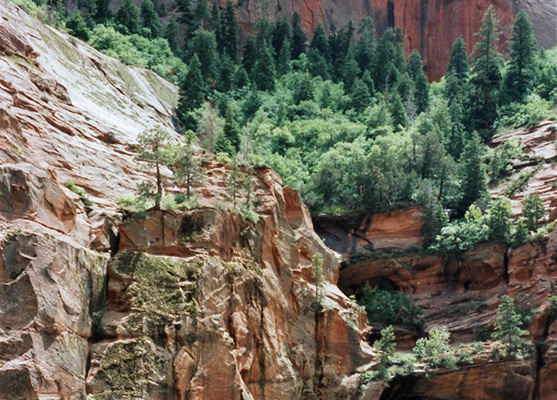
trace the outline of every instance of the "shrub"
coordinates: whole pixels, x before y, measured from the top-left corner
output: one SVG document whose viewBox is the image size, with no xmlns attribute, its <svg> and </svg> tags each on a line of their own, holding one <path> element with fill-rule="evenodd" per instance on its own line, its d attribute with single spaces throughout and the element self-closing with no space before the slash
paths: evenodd
<svg viewBox="0 0 557 400">
<path fill-rule="evenodd" d="M 442 329 L 435 329 L 428 333 L 428 337 L 418 339 L 414 348 L 413 351 L 417 358 L 432 368 L 443 368 L 456 369 L 458 361 L 450 345 L 450 333 L 444 328 Z"/>
<path fill-rule="evenodd" d="M 542 200 L 539 195 L 535 194 L 536 195 L 528 195 L 523 201 L 523 214 L 525 218 L 528 229 L 535 231 L 538 227 L 539 220 L 545 215 L 545 208 Z"/>
<path fill-rule="evenodd" d="M 363 292 L 358 301 L 359 304 L 365 307 L 370 323 L 374 324 L 393 325 L 397 324 L 406 326 L 414 329 L 419 333 L 424 331 L 425 323 L 422 310 L 411 302 L 409 297 L 397 291 L 391 290 L 383 290 L 377 287 L 371 288 L 367 283 L 364 288 Z"/>
<path fill-rule="evenodd" d="M 516 309 L 514 303 L 514 299 L 506 294 L 499 305 L 492 338 L 499 341 L 504 344 L 502 357 L 510 359 L 519 359 L 529 356 L 530 343 L 522 337 L 528 335 L 528 331 L 521 328 L 522 320 L 520 313 Z"/>
<path fill-rule="evenodd" d="M 437 236 L 436 243 L 430 248 L 443 254 L 459 254 L 475 247 L 476 245 L 489 239 L 489 228 L 486 217 L 478 207 L 472 205 L 466 213 L 464 220 L 452 223 L 441 229 L 441 234 Z"/>
<path fill-rule="evenodd" d="M 71 180 L 67 180 L 64 184 L 67 188 L 78 195 L 85 206 L 91 206 L 91 202 L 87 196 L 83 188 L 80 187 L 75 185 L 75 183 Z"/>
<path fill-rule="evenodd" d="M 502 198 L 495 202 L 492 206 L 490 210 L 488 222 L 490 240 L 498 240 L 506 243 L 509 242 L 512 225 L 510 218 L 512 213 L 510 201 L 506 198 Z"/>
</svg>

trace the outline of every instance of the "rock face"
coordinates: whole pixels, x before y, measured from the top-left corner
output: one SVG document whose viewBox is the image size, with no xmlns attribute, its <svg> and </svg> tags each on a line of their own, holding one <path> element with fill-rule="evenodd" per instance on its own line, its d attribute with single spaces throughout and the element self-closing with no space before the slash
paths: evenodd
<svg viewBox="0 0 557 400">
<path fill-rule="evenodd" d="M 315 399 L 353 399 L 360 383 L 358 368 L 374 365 L 374 353 L 364 339 L 369 328 L 364 314 L 337 287 L 338 261 L 313 230 L 310 216 L 296 191 L 283 187 L 280 178 L 269 169 L 259 169 L 251 176 L 256 192 L 258 221 L 253 223 L 228 209 L 225 185 L 229 171 L 225 164 L 206 163 L 207 178 L 204 186 L 195 188 L 201 207 L 188 212 L 152 211 L 141 217 L 121 214 L 115 207 L 116 196 L 133 193 L 137 182 L 151 177 L 134 162 L 133 146 L 140 131 L 157 125 L 176 137 L 171 121 L 177 98 L 177 88 L 148 71 L 125 66 L 36 21 L 5 0 L 0 0 L 0 209 L 0 398 L 5 399 L 216 399 Z M 324 281 L 315 283 L 313 256 L 319 252 L 323 257 Z M 69 178 L 85 192 L 80 196 L 64 184 Z M 170 192 L 181 190 L 170 185 L 169 171 L 162 171 Z"/>
<path fill-rule="evenodd" d="M 366 16 L 373 16 L 379 34 L 389 27 L 399 28 L 403 31 L 405 52 L 409 54 L 413 49 L 419 51 L 423 57 L 427 74 L 431 80 L 437 80 L 444 75 L 452 46 L 455 40 L 460 36 L 464 37 L 470 52 L 477 39 L 474 35 L 480 27 L 481 18 L 489 6 L 493 6 L 501 23 L 502 41 L 510 36 L 510 31 L 515 15 L 520 9 L 524 9 L 533 19 L 535 32 L 541 46 L 548 48 L 557 45 L 557 7 L 553 0 L 396 0 L 330 1 L 300 0 L 290 1 L 279 0 L 275 3 L 268 3 L 265 12 L 269 15 L 291 15 L 294 11 L 300 15 L 304 26 L 309 33 L 321 22 L 328 30 L 330 26 L 343 27 L 350 19 L 357 21 Z M 250 29 L 266 3 L 259 1 L 246 1 L 239 8 L 239 19 L 246 29 Z"/>
</svg>

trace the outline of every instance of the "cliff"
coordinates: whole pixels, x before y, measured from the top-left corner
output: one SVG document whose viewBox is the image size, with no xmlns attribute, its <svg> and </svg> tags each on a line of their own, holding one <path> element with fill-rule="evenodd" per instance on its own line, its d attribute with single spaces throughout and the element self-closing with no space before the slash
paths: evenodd
<svg viewBox="0 0 557 400">
<path fill-rule="evenodd" d="M 282 186 L 280 178 L 270 169 L 256 170 L 251 177 L 258 202 L 256 223 L 243 218 L 227 207 L 225 184 L 229 171 L 224 164 L 206 163 L 206 183 L 196 189 L 201 207 L 187 212 L 151 211 L 142 216 L 125 215 L 116 209 L 117 196 L 134 193 L 137 182 L 151 177 L 133 158 L 138 133 L 153 126 L 161 127 L 176 137 L 172 122 L 178 89 L 150 71 L 124 65 L 35 20 L 5 0 L 0 0 L 0 399 L 122 399 L 131 398 L 154 399 L 261 399 L 300 398 L 351 399 L 359 386 L 359 367 L 374 365 L 374 353 L 363 338 L 369 328 L 364 314 L 337 287 L 338 263 L 313 230 L 311 219 L 297 192 Z M 312 262 L 314 253 L 323 254 L 322 302 L 317 302 Z M 169 193 L 181 190 L 170 183 L 170 171 L 162 171 Z M 69 179 L 84 192 L 80 196 L 63 184 Z"/>
</svg>

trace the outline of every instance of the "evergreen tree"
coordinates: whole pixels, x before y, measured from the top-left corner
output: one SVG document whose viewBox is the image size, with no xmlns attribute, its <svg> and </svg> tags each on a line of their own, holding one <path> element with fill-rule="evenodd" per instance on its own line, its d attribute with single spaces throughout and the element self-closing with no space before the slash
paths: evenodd
<svg viewBox="0 0 557 400">
<path fill-rule="evenodd" d="M 302 29 L 300 16 L 294 11 L 292 18 L 292 36 L 291 49 L 292 59 L 295 60 L 299 58 L 302 53 L 303 55 L 306 51 L 306 46 L 307 38 L 305 34 Z"/>
<path fill-rule="evenodd" d="M 393 86 L 398 80 L 400 72 L 398 68 L 403 68 L 405 63 L 404 60 L 400 60 L 401 46 L 401 38 L 393 29 L 389 28 L 383 34 L 380 38 L 375 49 L 375 54 L 373 60 L 372 77 L 373 75 L 376 90 L 382 92 L 386 89 Z"/>
<path fill-rule="evenodd" d="M 504 83 L 504 88 L 505 100 L 509 102 L 515 101 L 522 102 L 532 89 L 533 79 L 533 75 L 535 67 L 535 52 L 536 40 L 533 31 L 533 27 L 529 17 L 522 9 L 516 17 L 512 31 L 511 48 Z"/>
<path fill-rule="evenodd" d="M 221 54 L 225 51 L 223 47 L 225 43 L 224 37 L 225 37 L 224 27 L 221 18 L 221 8 L 219 0 L 214 0 L 211 9 L 210 30 L 214 31 L 217 43 L 217 47 L 220 54 Z"/>
<path fill-rule="evenodd" d="M 396 344 L 394 330 L 392 325 L 389 326 L 381 330 L 381 338 L 374 343 L 374 347 L 379 353 L 379 359 L 380 365 L 378 370 L 379 374 L 379 379 L 389 379 L 388 367 L 391 365 L 394 352 Z"/>
<path fill-rule="evenodd" d="M 497 46 L 499 39 L 498 22 L 492 6 L 490 6 L 483 17 L 481 26 L 478 35 L 480 39 L 474 46 L 471 82 L 473 86 L 473 111 L 474 125 L 485 141 L 489 140 L 493 133 L 494 123 L 497 117 L 499 100 L 501 85 L 501 75 L 500 70 L 501 58 Z"/>
<path fill-rule="evenodd" d="M 466 145 L 461 156 L 461 170 L 460 197 L 457 208 L 458 215 L 463 215 L 474 202 L 486 196 L 487 190 L 485 171 L 482 162 L 482 145 L 481 140 L 477 133 L 474 133 Z"/>
<path fill-rule="evenodd" d="M 64 0 L 57 0 L 56 5 L 56 12 L 57 22 L 60 21 L 64 21 L 67 17 L 67 12 L 66 5 Z"/>
<path fill-rule="evenodd" d="M 207 87 L 206 82 L 203 78 L 201 72 L 201 65 L 198 58 L 195 54 L 191 59 L 189 64 L 187 73 L 180 84 L 180 96 L 178 104 L 178 114 L 180 118 L 189 128 L 193 127 L 189 112 L 201 106 L 207 93 Z"/>
<path fill-rule="evenodd" d="M 327 62 L 331 61 L 330 51 L 324 28 L 322 24 L 318 24 L 314 32 L 310 46 L 310 50 L 315 50 L 319 54 L 324 57 Z"/>
<path fill-rule="evenodd" d="M 361 79 L 357 78 L 354 82 L 351 93 L 352 100 L 351 105 L 354 110 L 358 112 L 362 112 L 371 105 L 371 96 L 368 88 Z"/>
<path fill-rule="evenodd" d="M 525 197 L 522 204 L 523 210 L 523 215 L 526 220 L 526 224 L 529 230 L 533 231 L 537 230 L 538 226 L 539 220 L 544 217 L 545 213 L 545 208 L 542 200 L 539 195 L 535 194 L 533 195 L 529 195 Z"/>
<path fill-rule="evenodd" d="M 513 248 L 517 248 L 523 245 L 528 241 L 529 233 L 527 226 L 524 220 L 520 220 L 516 227 L 515 232 L 512 239 L 512 243 L 511 243 Z"/>
<path fill-rule="evenodd" d="M 372 67 L 375 41 L 375 27 L 372 19 L 367 17 L 362 19 L 359 32 L 360 36 L 355 46 L 354 57 L 358 63 L 360 70 L 364 71 L 368 70 Z"/>
<path fill-rule="evenodd" d="M 513 359 L 520 353 L 528 353 L 529 342 L 523 337 L 528 335 L 528 331 L 521 329 L 521 317 L 515 307 L 513 298 L 505 294 L 498 308 L 497 315 L 494 328 L 493 339 L 502 341 L 504 343 L 506 352 L 506 357 Z"/>
<path fill-rule="evenodd" d="M 290 46 L 290 42 L 292 39 L 292 33 L 290 24 L 286 18 L 280 18 L 273 26 L 271 43 L 275 53 L 278 57 L 281 47 L 282 48 L 285 41 L 288 41 Z"/>
<path fill-rule="evenodd" d="M 132 0 L 123 0 L 122 4 L 118 10 L 115 18 L 117 23 L 121 26 L 125 28 L 129 33 L 140 33 L 140 24 L 139 11 L 135 4 Z"/>
<path fill-rule="evenodd" d="M 97 9 L 96 20 L 100 22 L 103 22 L 112 18 L 112 14 L 109 8 L 110 4 L 110 0 L 97 0 Z"/>
<path fill-rule="evenodd" d="M 199 30 L 194 33 L 193 37 L 190 41 L 190 54 L 196 54 L 202 67 L 201 71 L 203 78 L 207 83 L 212 83 L 216 76 L 217 72 L 217 64 L 218 60 L 217 45 L 215 35 L 212 31 Z"/>
<path fill-rule="evenodd" d="M 510 201 L 505 198 L 503 198 L 496 201 L 491 207 L 489 217 L 488 223 L 490 239 L 500 241 L 507 243 L 510 238 L 512 224 L 510 219 L 512 212 Z"/>
<path fill-rule="evenodd" d="M 469 62 L 467 53 L 466 44 L 462 37 L 458 37 L 455 41 L 453 45 L 447 69 L 446 75 L 453 74 L 456 76 L 459 82 L 463 82 L 468 79 Z"/>
<path fill-rule="evenodd" d="M 347 61 L 343 67 L 342 74 L 344 85 L 347 92 L 351 90 L 356 78 L 358 78 L 361 72 L 358 66 L 358 64 L 352 56 Z"/>
<path fill-rule="evenodd" d="M 229 106 L 226 112 L 224 125 L 223 126 L 223 134 L 226 139 L 230 144 L 233 150 L 232 154 L 236 154 L 240 148 L 241 138 L 241 133 L 240 128 L 236 120 L 233 109 Z"/>
<path fill-rule="evenodd" d="M 186 40 L 190 39 L 195 31 L 197 30 L 199 25 L 195 17 L 194 11 L 190 0 L 177 0 L 177 8 L 180 13 L 179 21 L 181 24 L 186 26 L 185 35 Z"/>
<path fill-rule="evenodd" d="M 88 41 L 90 36 L 90 32 L 85 21 L 78 10 L 71 17 L 67 19 L 66 23 L 66 27 L 71 34 L 85 41 Z"/>
<path fill-rule="evenodd" d="M 234 70 L 232 62 L 228 56 L 224 55 L 221 59 L 220 63 L 218 85 L 218 90 L 225 93 L 231 90 L 233 86 L 234 74 Z"/>
<path fill-rule="evenodd" d="M 224 51 L 230 58 L 232 62 L 236 63 L 238 59 L 238 25 L 236 17 L 236 9 L 232 0 L 227 0 L 223 21 L 223 47 Z"/>
<path fill-rule="evenodd" d="M 355 30 L 354 24 L 352 20 L 349 20 L 347 24 L 340 30 L 333 40 L 329 38 L 329 45 L 331 53 L 334 70 L 335 79 L 342 79 L 342 70 L 345 63 L 347 61 L 349 52 L 351 48 L 351 44 L 354 36 Z"/>
<path fill-rule="evenodd" d="M 243 52 L 242 64 L 244 68 L 248 74 L 252 74 L 254 68 L 256 64 L 258 56 L 256 37 L 251 34 L 249 34 L 244 45 Z"/>
<path fill-rule="evenodd" d="M 155 169 L 156 177 L 156 192 L 152 192 L 149 188 L 150 185 L 143 185 L 143 188 L 148 189 L 143 193 L 155 199 L 155 209 L 160 209 L 161 200 L 163 196 L 163 187 L 161 171 L 161 166 L 166 165 L 168 158 L 166 148 L 168 144 L 169 137 L 168 133 L 160 129 L 154 129 L 152 130 L 146 131 L 139 135 L 138 140 L 138 153 L 136 159 L 147 164 L 151 167 Z"/>
<path fill-rule="evenodd" d="M 240 67 L 237 67 L 234 73 L 234 77 L 233 79 L 235 88 L 240 89 L 245 88 L 249 83 L 249 77 L 245 70 L 242 66 L 238 66 Z"/>
<path fill-rule="evenodd" d="M 324 80 L 330 79 L 328 64 L 323 56 L 316 50 L 312 49 L 308 55 L 308 68 L 311 74 L 315 77 L 319 76 Z"/>
<path fill-rule="evenodd" d="M 260 52 L 259 58 L 255 66 L 254 75 L 254 80 L 256 85 L 259 90 L 266 91 L 270 91 L 274 90 L 275 80 L 275 74 L 274 61 L 268 46 L 264 44 Z"/>
<path fill-rule="evenodd" d="M 200 26 L 204 27 L 208 27 L 208 21 L 210 14 L 207 0 L 197 0 L 196 6 L 195 9 L 195 18 L 199 25 Z"/>
<path fill-rule="evenodd" d="M 237 155 L 234 155 L 229 163 L 229 174 L 227 180 L 227 187 L 229 196 L 232 198 L 234 210 L 236 208 L 238 199 L 241 195 L 243 191 L 245 184 L 246 179 L 246 175 L 241 169 L 239 161 Z"/>
<path fill-rule="evenodd" d="M 418 75 L 415 82 L 414 97 L 414 101 L 416 108 L 417 115 L 426 111 L 429 106 L 429 83 L 427 77 L 422 70 Z"/>
<path fill-rule="evenodd" d="M 281 46 L 277 55 L 277 72 L 279 76 L 285 74 L 290 71 L 290 41 L 287 37 L 283 41 Z"/>
<path fill-rule="evenodd" d="M 167 25 L 165 29 L 164 36 L 167 40 L 171 49 L 175 52 L 178 50 L 178 25 L 176 20 L 174 16 L 171 16 Z"/>
<path fill-rule="evenodd" d="M 400 96 L 397 93 L 393 98 L 390 105 L 390 111 L 393 121 L 393 126 L 395 131 L 399 131 L 403 129 L 407 126 L 407 121 L 405 109 Z"/>
<path fill-rule="evenodd" d="M 170 159 L 172 160 L 172 169 L 176 180 L 178 184 L 184 184 L 186 187 L 186 197 L 191 199 L 191 189 L 193 185 L 200 182 L 203 176 L 201 172 L 201 163 L 195 156 L 194 143 L 198 140 L 194 132 L 189 129 L 184 135 L 184 141 L 181 143 L 172 147 Z"/>
<path fill-rule="evenodd" d="M 162 33 L 162 27 L 159 15 L 156 11 L 153 2 L 150 0 L 143 0 L 141 7 L 141 18 L 143 27 L 149 29 L 151 33 L 151 37 L 160 37 Z"/>
</svg>

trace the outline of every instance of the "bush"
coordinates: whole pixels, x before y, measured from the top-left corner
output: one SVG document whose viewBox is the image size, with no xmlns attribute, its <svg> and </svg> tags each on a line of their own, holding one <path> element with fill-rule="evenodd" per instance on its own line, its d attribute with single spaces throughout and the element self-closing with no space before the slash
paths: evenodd
<svg viewBox="0 0 557 400">
<path fill-rule="evenodd" d="M 80 187 L 75 185 L 75 183 L 71 180 L 67 180 L 64 184 L 67 188 L 78 195 L 85 206 L 91 206 L 91 202 L 87 196 L 83 188 Z"/>
<path fill-rule="evenodd" d="M 525 104 L 517 103 L 512 103 L 509 105 L 501 108 L 501 115 L 497 122 L 497 126 L 501 128 L 509 128 L 532 127 L 538 124 L 542 121 L 552 116 L 552 104 L 550 101 L 543 99 L 537 94 L 531 94 L 528 98 Z"/>
<path fill-rule="evenodd" d="M 450 346 L 450 333 L 444 328 L 442 329 L 436 329 L 429 332 L 428 337 L 418 339 L 414 348 L 413 351 L 417 358 L 432 368 L 443 368 L 456 369 L 458 360 Z"/>
<path fill-rule="evenodd" d="M 516 309 L 514 303 L 514 299 L 506 294 L 499 305 L 492 338 L 503 343 L 503 353 L 495 356 L 510 359 L 520 359 L 529 356 L 530 342 L 522 337 L 528 335 L 528 331 L 521 328 L 522 320 L 522 316 Z"/>
<path fill-rule="evenodd" d="M 545 216 L 545 208 L 542 200 L 539 195 L 535 194 L 536 195 L 528 195 L 523 201 L 523 215 L 526 220 L 526 224 L 529 230 L 534 231 L 538 228 L 538 224 L 540 219 Z"/>
<path fill-rule="evenodd" d="M 459 254 L 475 247 L 476 245 L 489 239 L 489 230 L 488 221 L 486 217 L 478 207 L 472 205 L 466 213 L 464 220 L 452 223 L 441 229 L 441 234 L 437 236 L 436 243 L 431 246 L 432 250 L 437 251 L 443 254 Z"/>
<path fill-rule="evenodd" d="M 397 291 L 391 290 L 383 290 L 377 287 L 372 288 L 366 283 L 362 294 L 358 300 L 359 304 L 365 307 L 370 324 L 396 325 L 396 324 L 415 329 L 417 333 L 422 333 L 425 327 L 425 323 L 422 310 L 411 302 L 409 297 Z"/>
</svg>

